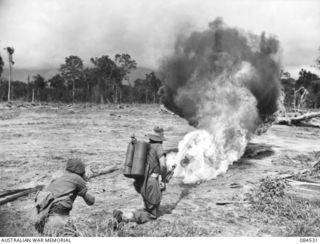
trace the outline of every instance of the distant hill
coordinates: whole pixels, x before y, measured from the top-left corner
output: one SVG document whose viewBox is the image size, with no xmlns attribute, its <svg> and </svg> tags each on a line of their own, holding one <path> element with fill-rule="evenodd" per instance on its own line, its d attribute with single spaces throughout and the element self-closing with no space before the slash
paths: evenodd
<svg viewBox="0 0 320 244">
<path fill-rule="evenodd" d="M 55 75 L 59 73 L 58 68 L 44 69 L 17 69 L 13 68 L 12 76 L 12 80 L 17 81 L 27 82 L 28 76 L 29 74 L 31 82 L 35 75 L 39 74 L 45 78 L 47 80 L 51 78 Z M 129 83 L 133 85 L 135 80 L 139 78 L 144 79 L 146 74 L 147 74 L 153 71 L 152 69 L 143 67 L 138 67 L 129 74 Z M 8 79 L 9 74 L 9 70 L 8 69 L 4 69 L 4 71 L 2 75 L 2 79 Z"/>
<path fill-rule="evenodd" d="M 46 69 L 17 69 L 13 68 L 12 75 L 12 80 L 14 81 L 18 81 L 27 82 L 28 76 L 29 75 L 30 76 L 30 80 L 32 80 L 35 75 L 39 74 L 45 78 L 46 80 L 51 78 L 58 73 L 58 68 Z M 9 69 L 4 69 L 2 76 L 2 79 L 8 79 L 9 75 Z"/>
</svg>

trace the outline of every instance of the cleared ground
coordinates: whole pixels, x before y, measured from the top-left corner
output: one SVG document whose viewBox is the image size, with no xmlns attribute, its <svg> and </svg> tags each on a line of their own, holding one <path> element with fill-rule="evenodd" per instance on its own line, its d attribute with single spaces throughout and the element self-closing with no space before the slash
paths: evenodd
<svg viewBox="0 0 320 244">
<path fill-rule="evenodd" d="M 93 106 L 89 105 L 61 106 L 55 105 L 23 107 L 8 109 L 3 103 L 0 107 L 0 176 L 0 190 L 9 189 L 24 188 L 47 183 L 63 171 L 66 160 L 73 157 L 81 158 L 91 168 L 103 168 L 110 165 L 116 165 L 121 168 L 124 160 L 127 145 L 133 132 L 139 140 L 156 125 L 162 126 L 165 130 L 168 141 L 164 143 L 165 148 L 174 148 L 185 134 L 192 129 L 184 120 L 176 116 L 161 112 L 159 105 L 135 105 Z M 164 236 L 273 236 L 283 235 L 283 232 L 253 215 L 250 204 L 215 205 L 218 201 L 245 200 L 248 192 L 259 185 L 260 180 L 268 176 L 277 176 L 296 173 L 310 168 L 315 161 L 320 147 L 320 129 L 283 126 L 272 126 L 267 133 L 252 139 L 243 158 L 233 164 L 227 172 L 216 179 L 197 185 L 182 185 L 180 179 L 174 178 L 167 187 L 161 206 L 162 216 L 156 221 L 139 226 L 131 225 L 125 227 L 125 235 Z M 71 214 L 81 234 L 85 236 L 106 236 L 119 235 L 119 233 L 110 229 L 108 225 L 113 209 L 119 209 L 129 212 L 142 207 L 142 201 L 133 188 L 131 180 L 123 177 L 122 170 L 113 173 L 91 179 L 88 186 L 96 197 L 96 204 L 92 207 L 86 206 L 81 198 L 77 199 Z M 34 195 L 29 195 L 13 202 L 0 206 L 0 236 L 30 236 L 37 235 L 31 224 Z"/>
</svg>

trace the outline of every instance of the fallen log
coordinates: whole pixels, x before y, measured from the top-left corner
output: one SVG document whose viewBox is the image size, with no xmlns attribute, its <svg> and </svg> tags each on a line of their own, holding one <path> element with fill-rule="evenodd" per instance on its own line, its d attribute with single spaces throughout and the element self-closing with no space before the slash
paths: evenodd
<svg viewBox="0 0 320 244">
<path fill-rule="evenodd" d="M 24 191 L 32 189 L 33 188 L 22 188 L 24 189 L 20 189 L 6 190 L 0 191 L 0 198 L 6 197 L 6 196 L 10 195 Z"/>
<path fill-rule="evenodd" d="M 246 204 L 251 202 L 249 201 L 219 201 L 221 202 L 216 202 L 216 205 L 220 205 L 235 204 Z"/>
<path fill-rule="evenodd" d="M 320 189 L 320 182 L 313 181 L 309 180 L 311 181 L 298 181 L 290 179 L 287 179 L 287 181 L 290 185 L 295 186 L 312 186 L 319 187 L 319 191 Z"/>
<path fill-rule="evenodd" d="M 307 113 L 299 116 L 293 117 L 278 117 L 274 122 L 274 124 L 287 125 L 291 126 L 292 125 L 306 125 L 305 122 L 311 120 L 309 119 L 320 117 L 320 112 L 313 112 L 311 113 Z M 310 125 L 312 125 L 311 123 Z M 315 124 L 314 126 L 316 126 Z"/>
<path fill-rule="evenodd" d="M 43 187 L 43 185 L 39 185 L 39 186 L 34 187 L 17 193 L 9 196 L 4 199 L 0 200 L 0 205 L 2 205 L 9 202 L 13 201 L 19 198 L 27 195 L 31 193 L 36 192 L 42 189 Z"/>
<path fill-rule="evenodd" d="M 230 188 L 242 188 L 243 186 L 241 184 L 237 183 L 231 183 L 230 186 Z"/>
<path fill-rule="evenodd" d="M 288 179 L 293 177 L 295 175 L 289 174 L 284 174 L 277 176 L 278 178 L 283 179 Z"/>
<path fill-rule="evenodd" d="M 320 189 L 320 182 L 310 182 L 302 181 L 290 180 L 286 180 L 286 181 L 291 187 L 287 189 L 286 194 L 297 198 L 302 200 L 315 201 L 319 201 L 320 199 L 319 195 Z"/>
<path fill-rule="evenodd" d="M 100 170 L 96 171 L 92 169 L 90 169 L 90 171 L 88 175 L 87 174 L 87 179 L 91 179 L 97 177 L 101 175 L 109 174 L 114 172 L 118 170 L 119 170 L 119 168 L 115 166 L 113 166 Z"/>
<path fill-rule="evenodd" d="M 298 174 L 300 175 L 304 175 L 308 173 L 310 171 L 308 170 L 304 170 L 302 171 L 298 171 L 294 173 L 290 173 L 278 174 L 277 177 L 284 180 L 287 179 L 292 178 L 296 175 Z M 293 160 L 289 158 L 291 161 Z"/>
</svg>

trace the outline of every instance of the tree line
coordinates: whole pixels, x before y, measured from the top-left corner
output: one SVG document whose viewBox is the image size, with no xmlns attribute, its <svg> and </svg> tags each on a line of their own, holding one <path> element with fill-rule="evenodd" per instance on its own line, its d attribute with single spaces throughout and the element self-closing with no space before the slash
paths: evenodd
<svg viewBox="0 0 320 244">
<path fill-rule="evenodd" d="M 65 58 L 65 63 L 60 65 L 58 74 L 47 80 L 39 74 L 31 78 L 28 83 L 17 81 L 11 82 L 11 98 L 27 101 L 58 102 L 62 102 L 69 103 L 73 102 L 112 103 L 159 103 L 160 99 L 158 91 L 162 84 L 161 80 L 153 72 L 146 74 L 144 79 L 136 79 L 132 85 L 128 82 L 130 72 L 137 67 L 136 61 L 128 54 L 116 54 L 113 59 L 106 55 L 99 57 L 90 58 L 93 67 L 84 67 L 83 62 L 79 57 L 71 55 Z M 301 68 L 298 79 L 293 79 L 289 73 L 281 70 L 281 80 L 284 106 L 294 108 L 320 108 L 320 79 L 316 74 Z M 8 80 L 0 80 L 0 101 L 6 101 L 8 96 Z M 4 61 L 0 55 L 0 78 L 3 71 Z M 320 55 L 316 60 L 314 67 L 320 69 Z"/>
<path fill-rule="evenodd" d="M 28 77 L 28 82 L 14 81 L 11 82 L 11 98 L 27 101 L 56 102 L 73 103 L 78 102 L 107 103 L 158 103 L 160 98 L 157 92 L 162 84 L 161 80 L 153 72 L 146 74 L 144 78 L 135 80 L 132 85 L 129 81 L 129 73 L 138 66 L 136 62 L 129 54 L 116 54 L 113 59 L 106 55 L 99 57 L 90 58 L 91 67 L 84 67 L 82 59 L 77 56 L 72 55 L 65 58 L 65 62 L 59 66 L 59 73 L 47 80 L 39 74 L 32 77 Z M 7 80 L 0 80 L 0 101 L 6 101 L 8 96 L 7 92 L 9 84 Z M 3 70 L 4 62 L 0 55 L 0 77 Z"/>
<path fill-rule="evenodd" d="M 320 108 L 320 77 L 310 71 L 304 69 L 300 69 L 299 76 L 296 80 L 291 77 L 290 73 L 281 70 L 281 78 L 283 97 L 284 95 L 283 102 L 283 106 L 300 109 L 315 109 Z M 316 58 L 314 66 L 313 64 L 312 66 L 320 71 L 320 55 Z M 319 50 L 320 53 L 320 47 Z"/>
<path fill-rule="evenodd" d="M 299 76 L 295 81 L 288 72 L 282 72 L 281 78 L 282 88 L 284 96 L 283 101 L 285 107 L 295 108 L 300 109 L 315 109 L 320 108 L 320 80 L 319 76 L 311 72 L 304 69 L 300 69 Z"/>
</svg>

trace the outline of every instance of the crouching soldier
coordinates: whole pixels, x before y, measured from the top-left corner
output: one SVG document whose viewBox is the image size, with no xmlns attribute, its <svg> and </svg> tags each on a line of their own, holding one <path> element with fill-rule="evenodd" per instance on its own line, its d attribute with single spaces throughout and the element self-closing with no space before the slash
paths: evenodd
<svg viewBox="0 0 320 244">
<path fill-rule="evenodd" d="M 162 197 L 162 192 L 165 188 L 165 177 L 167 170 L 165 155 L 162 145 L 163 141 L 166 140 L 164 136 L 164 130 L 159 127 L 155 127 L 152 133 L 148 134 L 149 142 L 149 149 L 147 154 L 147 158 L 145 175 L 144 179 L 140 180 L 135 180 L 134 185 L 137 192 L 141 194 L 144 204 L 144 209 L 135 211 L 132 216 L 123 216 L 122 212 L 116 209 L 113 213 L 114 218 L 116 218 L 118 222 L 125 221 L 125 222 L 132 221 L 141 224 L 157 218 L 159 217 L 159 208 Z"/>
<path fill-rule="evenodd" d="M 76 230 L 69 217 L 73 204 L 77 196 L 81 196 L 83 198 L 87 205 L 94 205 L 95 199 L 87 190 L 85 179 L 85 165 L 78 159 L 71 159 L 67 161 L 66 172 L 60 177 L 55 179 L 43 190 L 37 193 L 35 200 L 37 212 L 37 217 L 35 223 L 35 227 L 39 233 L 46 235 L 46 236 L 77 235 Z"/>
</svg>

